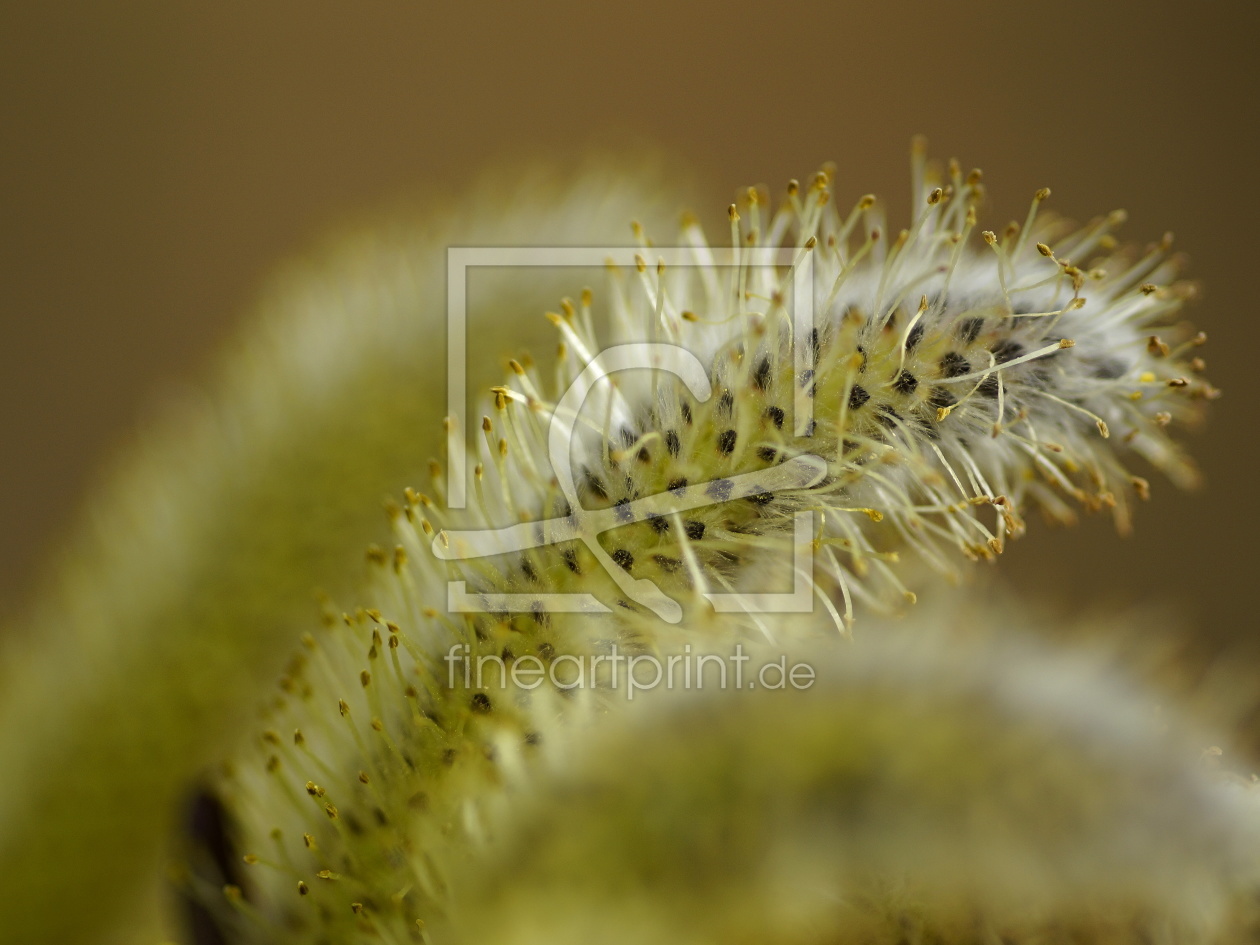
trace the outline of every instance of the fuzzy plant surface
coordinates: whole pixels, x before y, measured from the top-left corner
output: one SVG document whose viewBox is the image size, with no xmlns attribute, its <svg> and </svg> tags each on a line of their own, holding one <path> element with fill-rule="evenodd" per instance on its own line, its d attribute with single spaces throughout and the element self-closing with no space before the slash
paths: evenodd
<svg viewBox="0 0 1260 945">
<path fill-rule="evenodd" d="M 950 613 L 919 611 L 900 627 L 885 625 L 851 649 L 797 647 L 819 675 L 808 691 L 732 689 L 666 692 L 626 713 L 561 732 L 535 768 L 476 799 L 484 824 L 466 853 L 451 855 L 452 905 L 438 921 L 433 940 L 561 945 L 580 942 L 783 943 L 1252 941 L 1255 927 L 1260 790 L 1213 767 L 1206 734 L 1158 709 L 1162 695 L 1101 662 L 1089 646 L 1066 653 L 1030 638 L 1028 608 L 976 607 L 954 597 Z"/>
<path fill-rule="evenodd" d="M 614 940 L 593 928 L 611 895 L 620 939 L 846 941 L 844 911 L 819 912 L 808 936 L 774 909 L 788 902 L 863 899 L 851 941 L 1074 938 L 1194 941 L 1231 934 L 1254 877 L 1234 840 L 1251 829 L 1247 804 L 1200 780 L 1183 748 L 1165 748 L 1139 725 L 1131 753 L 1105 698 L 1074 705 L 1067 673 L 1023 704 L 984 692 L 1004 678 L 1007 664 L 977 649 L 968 691 L 928 683 L 927 665 L 944 652 L 877 649 L 853 628 L 865 612 L 874 636 L 925 589 L 923 626 L 950 627 L 952 606 L 936 582 L 1001 553 L 1034 509 L 1057 521 L 1105 508 L 1127 529 L 1134 500 L 1149 495 L 1148 466 L 1187 486 L 1196 473 L 1169 434 L 1216 396 L 1195 353 L 1203 338 L 1179 320 L 1192 288 L 1180 280 L 1168 237 L 1142 250 L 1118 243 L 1119 212 L 1076 227 L 1041 212 L 1049 191 L 1038 191 L 1024 223 L 981 231 L 982 174 L 931 165 L 916 146 L 913 162 L 914 219 L 890 233 L 873 196 L 838 206 L 830 166 L 774 207 L 764 190 L 748 189 L 729 210 L 729 244 L 720 246 L 687 217 L 674 247 L 657 249 L 640 225 L 638 257 L 548 315 L 560 335 L 554 360 L 517 357 L 488 398 L 479 438 L 464 442 L 461 417 L 447 418 L 448 463 L 390 506 L 393 546 L 369 551 L 373 574 L 348 611 L 329 601 L 268 699 L 258 733 L 206 785 L 201 819 L 175 872 L 196 917 L 229 942 Z M 771 705 L 697 687 L 675 711 L 635 674 L 732 655 L 828 669 L 808 700 L 786 691 Z M 556 790 L 529 787 L 559 764 L 571 735 L 609 722 L 609 748 Z M 579 834 L 551 845 L 525 831 L 515 848 L 494 845 L 516 816 L 561 825 L 572 807 Z M 1168 899 L 1178 862 L 1161 827 L 1180 818 L 1202 842 L 1186 865 L 1187 896 Z M 786 811 L 791 833 L 776 847 L 752 826 L 765 803 Z M 874 845 L 867 877 L 834 845 L 850 834 Z M 471 473 L 466 508 L 452 508 L 448 467 Z M 980 852 L 954 876 L 946 852 L 954 840 Z M 1104 870 L 1150 870 L 1096 889 L 1089 862 Z M 820 885 L 776 900 L 816 859 Z M 833 652 L 844 640 L 863 653 L 860 674 Z M 869 804 L 885 780 L 905 810 Z M 1056 841 L 1004 879 L 1003 870 L 1048 838 Z M 1010 904 L 1055 877 L 1024 914 Z M 720 897 L 739 915 L 759 914 L 737 935 Z M 678 899 L 652 891 L 686 874 Z M 844 684 L 861 676 L 872 689 L 851 694 Z M 1050 796 L 1043 821 L 1025 821 Z M 1031 661 L 1012 656 L 1021 681 Z"/>
<path fill-rule="evenodd" d="M 159 907 L 169 898 L 160 859 L 191 782 L 206 765 L 223 756 L 255 715 L 259 689 L 276 678 L 301 631 L 317 612 L 316 591 L 347 593 L 363 578 L 363 547 L 379 530 L 381 500 L 402 489 L 440 448 L 433 407 L 443 390 L 447 247 L 465 245 L 587 245 L 620 239 L 629 218 L 670 221 L 679 202 L 657 159 L 593 158 L 573 166 L 542 169 L 516 164 L 493 168 L 463 196 L 429 194 L 294 261 L 278 278 L 214 372 L 141 432 L 96 492 L 26 615 L 0 633 L 0 866 L 7 887 L 0 899 L 0 939 L 17 942 L 159 941 Z M 573 272 L 485 270 L 468 282 L 470 325 L 510 346 L 543 339 L 550 328 L 536 313 L 565 290 Z M 469 366 L 469 382 L 483 388 L 498 378 L 503 366 L 485 358 Z"/>
</svg>

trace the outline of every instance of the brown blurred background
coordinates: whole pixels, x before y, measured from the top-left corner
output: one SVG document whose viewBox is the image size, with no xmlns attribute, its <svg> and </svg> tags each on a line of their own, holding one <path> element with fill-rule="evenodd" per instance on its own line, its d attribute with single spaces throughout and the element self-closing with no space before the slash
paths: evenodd
<svg viewBox="0 0 1260 945">
<path fill-rule="evenodd" d="M 151 3 L 4 4 L 0 25 L 0 616 L 15 615 L 40 565 L 67 531 L 101 465 L 171 387 L 198 370 L 239 320 L 270 269 L 326 232 L 424 188 L 458 189 L 489 157 L 557 155 L 612 141 L 662 146 L 696 171 L 695 207 L 715 221 L 736 185 L 807 176 L 823 159 L 838 161 L 841 202 L 873 189 L 906 210 L 908 138 L 925 132 L 935 153 L 985 168 L 993 223 L 1022 215 L 1033 189 L 1050 184 L 1053 209 L 1080 219 L 1118 206 L 1130 210 L 1129 237 L 1145 242 L 1172 228 L 1207 291 L 1191 315 L 1209 331 L 1209 374 L 1227 392 L 1194 448 L 1207 472 L 1208 490 L 1186 497 L 1159 481 L 1156 505 L 1142 509 L 1135 538 L 1122 545 L 1104 520 L 1014 546 L 1003 565 L 1022 584 L 1061 588 L 1061 594 L 1165 601 L 1188 612 L 1203 636 L 1245 637 L 1255 629 L 1252 565 L 1257 517 L 1257 377 L 1255 120 L 1258 18 L 1249 4 L 837 4 L 819 8 L 743 2 L 692 8 L 678 3 L 502 5 L 453 9 L 412 2 Z"/>
</svg>

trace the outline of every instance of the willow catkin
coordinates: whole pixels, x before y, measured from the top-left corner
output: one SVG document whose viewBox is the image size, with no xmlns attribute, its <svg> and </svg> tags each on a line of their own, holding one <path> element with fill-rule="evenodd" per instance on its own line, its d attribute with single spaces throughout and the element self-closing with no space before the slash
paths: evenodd
<svg viewBox="0 0 1260 945">
<path fill-rule="evenodd" d="M 362 575 L 361 547 L 378 530 L 380 498 L 401 488 L 438 445 L 431 404 L 440 396 L 446 249 L 454 244 L 589 243 L 613 238 L 633 211 L 654 217 L 676 201 L 650 161 L 602 159 L 546 170 L 517 163 L 488 171 L 462 198 L 430 193 L 421 206 L 401 209 L 288 265 L 208 381 L 144 430 L 99 488 L 28 613 L 4 633 L 0 698 L 0 870 L 8 879 L 0 904 L 0 928 L 20 941 L 92 942 L 116 922 L 131 936 L 142 932 L 140 887 L 163 882 L 157 858 L 189 780 L 239 738 L 239 727 L 254 715 L 257 690 L 275 677 L 313 611 L 316 588 L 344 592 Z M 533 273 L 486 271 L 469 280 L 470 324 L 489 319 L 505 342 L 522 343 L 531 333 L 521 314 L 557 294 L 572 273 L 539 269 Z M 473 364 L 469 377 L 490 384 L 499 367 Z"/>
<path fill-rule="evenodd" d="M 511 784 L 516 795 L 492 804 L 472 855 L 454 856 L 454 906 L 433 940 L 514 945 L 667 941 L 682 943 L 1113 942 L 1249 942 L 1255 913 L 1260 796 L 1253 784 L 1223 776 L 1204 761 L 1206 737 L 1158 708 L 1159 697 L 1077 653 L 1068 656 L 1029 641 L 1009 617 L 971 610 L 962 640 L 950 631 L 959 614 L 915 615 L 910 639 L 889 632 L 843 652 L 797 647 L 794 656 L 811 660 L 819 679 L 808 691 L 734 690 L 676 691 L 562 739 L 535 778 Z M 977 619 L 993 623 L 987 641 L 975 636 Z"/>
<path fill-rule="evenodd" d="M 435 463 L 429 493 L 409 490 L 391 513 L 397 545 L 369 553 L 377 569 L 369 605 L 344 615 L 331 606 L 289 666 L 255 749 L 232 762 L 216 790 L 234 821 L 245 864 L 203 860 L 187 877 L 191 889 L 239 939 L 408 937 L 447 909 L 448 851 L 482 832 L 474 799 L 501 782 L 513 761 L 544 751 L 565 720 L 628 704 L 649 685 L 634 685 L 632 660 L 649 675 L 674 661 L 729 653 L 733 645 L 785 645 L 820 632 L 816 620 L 774 612 L 817 610 L 845 637 L 862 609 L 882 613 L 914 601 L 911 575 L 926 565 L 952 575 L 969 560 L 993 558 L 1023 527 L 1029 508 L 1068 520 L 1074 506 L 1109 510 L 1127 528 L 1132 496 L 1145 497 L 1150 485 L 1131 466 L 1145 460 L 1187 485 L 1194 470 L 1166 433 L 1173 421 L 1191 421 L 1214 392 L 1193 352 L 1202 339 L 1175 322 L 1190 287 L 1178 282 L 1167 239 L 1140 253 L 1116 245 L 1117 213 L 1077 229 L 1038 212 L 1049 191 L 1038 191 L 1025 224 L 975 238 L 981 174 L 931 168 L 915 153 L 916 217 L 890 240 L 870 196 L 839 214 L 827 168 L 772 212 L 763 193 L 750 189 L 730 211 L 731 247 L 725 266 L 692 220 L 683 221 L 683 264 L 662 264 L 642 229 L 639 259 L 614 271 L 606 297 L 587 291 L 549 316 L 562 337 L 554 366 L 514 359 L 470 449 L 448 419 L 449 444 L 472 472 L 467 510 L 447 509 L 445 468 Z M 812 328 L 803 331 L 796 317 L 802 291 L 813 300 Z"/>
</svg>

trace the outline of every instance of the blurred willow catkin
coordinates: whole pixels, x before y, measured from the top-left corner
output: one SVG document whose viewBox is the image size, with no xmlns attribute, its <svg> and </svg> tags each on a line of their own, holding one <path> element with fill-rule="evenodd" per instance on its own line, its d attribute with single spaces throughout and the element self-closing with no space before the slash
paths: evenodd
<svg viewBox="0 0 1260 945">
<path fill-rule="evenodd" d="M 437 923 L 433 941 L 519 945 L 644 942 L 892 945 L 903 942 L 1251 942 L 1259 871 L 1260 789 L 1204 763 L 1208 736 L 1162 705 L 1167 698 L 1096 662 L 1088 649 L 1065 653 L 1028 638 L 1029 608 L 976 607 L 954 600 L 844 651 L 797 645 L 792 657 L 810 661 L 819 679 L 809 691 L 719 690 L 662 693 L 639 708 L 557 736 L 531 778 L 509 778 L 505 795 L 477 798 L 483 826 L 466 851 L 451 853 L 454 906 Z"/>
<path fill-rule="evenodd" d="M 1170 423 L 1193 421 L 1215 393 L 1193 354 L 1202 339 L 1176 320 L 1192 288 L 1178 280 L 1167 239 L 1136 253 L 1114 239 L 1121 213 L 1076 228 L 1039 211 L 1049 191 L 1038 191 L 1025 224 L 975 235 L 983 190 L 980 173 L 932 166 L 915 152 L 915 219 L 890 241 L 871 196 L 838 213 L 829 167 L 773 210 L 765 193 L 749 189 L 729 211 L 731 254 L 725 264 L 689 217 L 678 242 L 689 256 L 682 265 L 660 262 L 646 229 L 633 267 L 613 270 L 610 289 L 583 293 L 550 316 L 562 339 L 555 364 L 513 359 L 506 383 L 495 388 L 474 447 L 453 428 L 449 447 L 469 461 L 473 482 L 466 511 L 446 508 L 444 471 L 436 467 L 428 494 L 409 489 L 391 510 L 396 546 L 372 553 L 376 571 L 361 608 L 342 614 L 331 606 L 289 665 L 254 744 L 234 758 L 217 785 L 247 865 L 203 862 L 185 878 L 235 940 L 264 941 L 410 937 L 447 912 L 451 857 L 481 834 L 475 803 L 563 735 L 562 719 L 580 719 L 621 703 L 607 660 L 620 652 L 665 660 L 727 651 L 732 645 L 794 645 L 820 632 L 816 620 L 768 612 L 757 586 L 777 577 L 803 592 L 788 611 L 819 607 L 837 638 L 849 638 L 858 611 L 893 611 L 916 599 L 907 579 L 927 566 L 955 577 L 964 563 L 994 558 L 1023 529 L 1026 509 L 1070 520 L 1073 506 L 1110 511 L 1128 528 L 1131 500 L 1150 491 L 1133 466 L 1149 461 L 1182 485 L 1194 482 L 1193 468 L 1167 433 Z M 813 297 L 814 327 L 803 332 L 787 300 L 802 290 Z M 548 679 L 539 688 L 504 681 L 527 661 Z M 576 691 L 556 680 L 556 667 L 591 664 Z M 460 660 L 478 664 L 477 681 L 454 670 Z M 479 676 L 485 661 L 499 674 L 487 685 Z M 803 290 L 794 277 L 812 261 Z"/>
<path fill-rule="evenodd" d="M 656 161 L 595 159 L 569 170 L 499 167 L 459 200 L 434 196 L 415 218 L 397 214 L 289 268 L 203 392 L 190 396 L 145 432 L 93 498 L 82 523 L 21 623 L 5 630 L 0 695 L 0 870 L 6 878 L 0 902 L 0 928 L 20 941 L 76 942 L 100 939 L 113 924 L 132 934 L 144 929 L 144 886 L 159 881 L 156 854 L 176 815 L 174 805 L 194 773 L 226 748 L 252 710 L 260 682 L 275 676 L 319 590 L 338 591 L 352 586 L 379 516 L 379 500 L 404 486 L 439 446 L 434 420 L 443 391 L 446 248 L 454 245 L 587 244 L 620 241 L 631 216 L 658 220 L 677 205 Z M 526 342 L 547 325 L 534 314 L 564 291 L 557 271 L 529 276 L 499 271 L 482 273 L 469 287 L 472 324 L 490 317 L 500 343 Z M 470 381 L 487 384 L 499 368 L 483 361 L 470 365 Z"/>
</svg>

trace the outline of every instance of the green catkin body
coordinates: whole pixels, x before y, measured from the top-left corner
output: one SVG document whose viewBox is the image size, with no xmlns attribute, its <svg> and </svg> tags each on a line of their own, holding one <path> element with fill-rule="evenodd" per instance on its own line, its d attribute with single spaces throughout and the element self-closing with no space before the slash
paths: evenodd
<svg viewBox="0 0 1260 945">
<path fill-rule="evenodd" d="M 515 163 L 487 174 L 462 197 L 429 194 L 420 207 L 397 210 L 287 266 L 212 376 L 140 434 L 97 491 L 30 612 L 0 635 L 0 870 L 6 878 L 0 902 L 0 936 L 27 942 L 99 942 L 104 929 L 116 928 L 127 943 L 144 937 L 167 893 L 159 863 L 189 781 L 229 750 L 256 712 L 256 697 L 276 676 L 310 616 L 316 588 L 343 594 L 363 579 L 361 547 L 379 532 L 379 500 L 405 486 L 441 440 L 430 407 L 442 394 L 446 248 L 453 245 L 581 244 L 611 240 L 631 212 L 662 220 L 673 214 L 677 199 L 650 163 L 601 159 L 543 171 Z M 480 272 L 469 280 L 469 325 L 493 324 L 506 345 L 546 337 L 547 325 L 518 317 L 563 291 L 572 272 Z M 483 386 L 498 378 L 497 363 L 472 364 L 469 379 Z"/>
<path fill-rule="evenodd" d="M 798 646 L 793 656 L 810 660 L 819 678 L 808 691 L 734 690 L 672 693 L 575 733 L 510 800 L 489 803 L 487 838 L 455 870 L 453 910 L 434 941 L 564 945 L 586 942 L 766 943 L 1035 942 L 1249 942 L 1255 909 L 1260 792 L 1199 762 L 1205 738 L 1157 711 L 1154 697 L 1079 652 L 1069 657 L 1034 644 L 1006 619 L 961 605 L 950 618 L 915 615 L 909 625 L 843 652 Z M 975 632 L 989 620 L 988 640 Z"/>
<path fill-rule="evenodd" d="M 576 656 L 728 651 L 736 643 L 793 645 L 822 632 L 814 619 L 713 611 L 707 593 L 780 591 L 793 585 L 799 553 L 813 563 L 806 592 L 845 637 L 859 609 L 885 613 L 913 601 L 899 558 L 952 574 L 962 561 L 992 558 L 1022 529 L 1027 507 L 1067 520 L 1073 505 L 1110 509 L 1127 528 L 1131 495 L 1146 496 L 1147 481 L 1128 470 L 1129 457 L 1145 458 L 1186 484 L 1194 472 L 1164 432 L 1170 422 L 1194 420 L 1200 401 L 1215 396 L 1192 352 L 1202 339 L 1170 325 L 1190 289 L 1175 281 L 1166 241 L 1139 255 L 1114 246 L 1115 213 L 1077 230 L 1035 212 L 1049 192 L 1038 192 L 1027 224 L 969 246 L 982 191 L 978 172 L 935 171 L 915 157 L 917 220 L 890 242 L 866 197 L 845 217 L 835 213 L 828 170 L 763 222 L 764 196 L 752 190 L 730 211 L 736 266 L 718 267 L 694 224 L 683 223 L 694 266 L 652 266 L 647 242 L 635 271 L 614 271 L 608 319 L 614 342 L 682 346 L 702 364 L 709 396 L 661 370 L 616 375 L 595 385 L 563 447 L 584 511 L 613 515 L 617 526 L 598 535 L 600 554 L 577 540 L 550 542 L 543 522 L 575 519 L 547 457 L 553 417 L 566 391 L 606 349 L 594 332 L 591 293 L 551 317 L 563 336 L 554 382 L 530 361 L 515 362 L 468 457 L 473 479 L 467 511 L 447 510 L 442 467 L 436 466 L 431 496 L 412 491 L 390 512 L 397 544 L 393 551 L 373 550 L 372 607 L 343 615 L 330 608 L 286 673 L 256 748 L 233 762 L 217 790 L 234 819 L 236 844 L 256 863 L 201 865 L 188 881 L 236 940 L 353 941 L 357 934 L 407 942 L 447 912 L 452 853 L 483 834 L 482 803 L 578 720 L 631 705 L 628 690 L 613 688 L 608 664 L 577 687 L 502 685 L 503 675 L 527 657 L 550 669 Z M 811 259 L 817 330 L 801 339 L 787 304 L 796 267 L 757 265 L 754 249 L 783 247 Z M 528 550 L 478 557 L 474 532 L 523 523 L 541 539 Z M 543 595 L 592 594 L 601 612 L 566 613 Z M 664 622 L 641 582 L 650 580 L 680 611 Z M 479 612 L 452 612 L 450 582 L 460 582 Z M 452 655 L 490 668 L 490 679 L 466 678 Z M 794 530 L 801 512 L 810 514 L 807 536 Z M 794 423 L 807 399 L 813 423 Z"/>
</svg>

